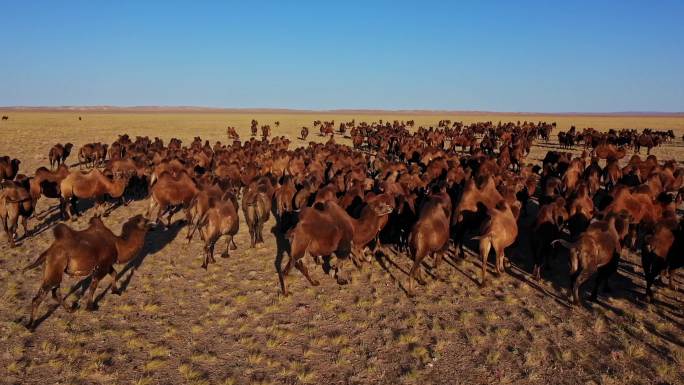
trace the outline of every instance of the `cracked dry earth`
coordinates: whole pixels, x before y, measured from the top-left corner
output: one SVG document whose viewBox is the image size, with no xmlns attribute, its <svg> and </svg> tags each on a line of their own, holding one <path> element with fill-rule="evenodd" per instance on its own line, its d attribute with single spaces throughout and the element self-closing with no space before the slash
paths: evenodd
<svg viewBox="0 0 684 385">
<path fill-rule="evenodd" d="M 91 313 L 81 309 L 69 315 L 48 297 L 37 314 L 44 318 L 34 333 L 25 329 L 30 300 L 38 288 L 40 268 L 23 274 L 21 270 L 52 242 L 51 230 L 42 224 L 54 219 L 56 201 L 42 199 L 37 211 L 51 210 L 43 220 L 32 219 L 29 227 L 41 230 L 12 249 L 1 243 L 0 265 L 0 383 L 19 384 L 456 384 L 526 383 L 537 384 L 684 384 L 684 282 L 678 274 L 679 292 L 659 286 L 656 303 L 647 306 L 640 300 L 645 287 L 638 257 L 632 254 L 621 263 L 619 275 L 611 280 L 613 290 L 585 308 L 570 308 L 567 299 L 567 256 L 559 256 L 540 284 L 530 280 L 531 265 L 524 236 L 511 259 L 513 265 L 502 277 L 493 277 L 486 288 L 479 288 L 479 262 L 471 253 L 462 261 L 452 257 L 440 266 L 441 281 L 428 274 L 427 285 L 419 286 L 413 299 L 404 293 L 410 261 L 406 255 L 390 248 L 378 250 L 374 261 L 359 271 L 347 263 L 353 282 L 341 287 L 308 257 L 305 263 L 322 284 L 312 288 L 295 268 L 288 279 L 292 296 L 280 296 L 274 262 L 283 246 L 274 232 L 275 222 L 272 217 L 264 229 L 265 243 L 249 250 L 249 237 L 241 210 L 240 231 L 236 238 L 238 249 L 205 270 L 201 268 L 202 243 L 198 238 L 188 245 L 179 213 L 171 227 L 149 232 L 137 270 L 117 266 L 125 292 L 119 297 L 106 291 L 110 281 L 105 277 L 97 291 L 99 309 Z M 117 232 L 126 219 L 147 209 L 146 199 L 116 209 L 103 221 Z M 93 210 L 89 210 L 71 226 L 85 228 Z M 66 278 L 62 292 L 79 285 L 79 279 Z M 218 242 L 216 255 L 225 249 L 225 241 Z M 528 226 L 532 218 L 525 218 L 520 227 Z M 81 295 L 78 287 L 70 302 Z"/>
</svg>

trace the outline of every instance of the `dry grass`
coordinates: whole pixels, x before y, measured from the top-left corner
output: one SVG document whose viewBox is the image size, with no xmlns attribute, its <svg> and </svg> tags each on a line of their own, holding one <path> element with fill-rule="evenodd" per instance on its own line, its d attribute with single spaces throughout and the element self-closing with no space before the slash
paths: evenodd
<svg viewBox="0 0 684 385">
<path fill-rule="evenodd" d="M 270 231 L 274 223 L 272 218 L 265 230 L 266 245 L 249 251 L 247 229 L 243 221 L 236 239 L 238 250 L 205 271 L 199 267 L 202 242 L 185 243 L 183 234 L 152 234 L 149 243 L 164 246 L 148 254 L 121 297 L 105 293 L 95 313 L 79 310 L 71 315 L 58 308 L 32 334 L 23 327 L 29 302 L 37 287 L 39 270 L 21 274 L 19 269 L 46 248 L 52 237 L 50 230 L 33 236 L 12 250 L 0 245 L 0 370 L 6 383 L 237 384 L 324 383 L 450 383 L 455 378 L 464 383 L 602 383 L 650 383 L 655 382 L 684 383 L 684 350 L 681 346 L 682 293 L 659 288 L 665 303 L 644 308 L 622 288 L 614 289 L 616 300 L 607 302 L 615 310 L 568 309 L 552 297 L 507 274 L 490 282 L 490 288 L 479 289 L 479 271 L 472 255 L 457 263 L 458 271 L 445 263 L 440 272 L 449 280 L 417 287 L 415 299 L 410 299 L 398 288 L 406 282 L 405 274 L 391 265 L 386 271 L 375 262 L 354 276 L 351 285 L 339 286 L 317 266 L 307 261 L 308 268 L 322 285 L 312 289 L 297 270 L 288 278 L 293 296 L 281 297 L 273 264 L 276 246 Z M 263 124 L 281 122 L 272 132 L 295 139 L 302 125 L 310 126 L 313 119 L 334 120 L 414 119 L 417 124 L 434 124 L 445 115 L 363 116 L 283 114 L 161 113 L 9 113 L 10 120 L 1 122 L 0 153 L 21 158 L 21 170 L 28 173 L 47 164 L 47 153 L 52 143 L 71 141 L 78 146 L 88 141 L 113 141 L 117 134 L 160 136 L 167 142 L 173 135 L 187 142 L 194 136 L 225 141 L 225 126 L 235 125 L 244 139 L 253 116 Z M 635 117 L 467 116 L 455 117 L 466 122 L 485 120 L 556 120 L 564 130 L 568 126 L 673 128 L 679 138 L 684 131 L 683 118 Z M 117 231 L 125 219 L 146 209 L 145 200 L 115 210 L 104 222 Z M 657 155 L 682 158 L 680 143 L 655 150 Z M 545 289 L 565 297 L 566 278 L 561 271 L 561 278 Z M 390 255 L 390 259 L 405 270 L 411 265 L 407 257 Z M 88 212 L 72 226 L 84 228 L 92 213 Z M 632 285 L 643 285 L 642 278 L 621 274 Z M 78 281 L 67 278 L 62 289 L 63 294 Z M 38 212 L 57 203 L 41 199 Z M 39 311 L 41 317 L 53 304 L 48 298 Z M 536 147 L 532 157 L 537 157 L 548 149 Z M 312 130 L 309 140 L 325 141 Z M 40 223 L 32 218 L 29 227 Z"/>
</svg>

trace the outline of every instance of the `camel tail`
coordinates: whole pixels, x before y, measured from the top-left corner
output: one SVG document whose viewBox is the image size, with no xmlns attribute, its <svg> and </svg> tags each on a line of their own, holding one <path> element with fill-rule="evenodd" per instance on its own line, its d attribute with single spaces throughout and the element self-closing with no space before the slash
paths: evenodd
<svg viewBox="0 0 684 385">
<path fill-rule="evenodd" d="M 41 253 L 37 259 L 33 262 L 22 269 L 23 272 L 25 272 L 36 268 L 42 265 L 46 258 L 50 249 L 51 248 L 49 248 L 42 253 Z"/>
</svg>

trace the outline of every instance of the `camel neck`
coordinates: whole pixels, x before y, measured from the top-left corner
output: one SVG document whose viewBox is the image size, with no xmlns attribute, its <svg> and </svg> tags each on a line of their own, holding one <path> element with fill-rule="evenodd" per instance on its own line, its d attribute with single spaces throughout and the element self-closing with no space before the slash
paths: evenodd
<svg viewBox="0 0 684 385">
<path fill-rule="evenodd" d="M 117 263 L 125 263 L 136 257 L 143 245 L 145 236 L 145 231 L 136 229 L 129 233 L 125 233 L 120 237 L 116 237 L 116 246 L 118 254 Z"/>
</svg>

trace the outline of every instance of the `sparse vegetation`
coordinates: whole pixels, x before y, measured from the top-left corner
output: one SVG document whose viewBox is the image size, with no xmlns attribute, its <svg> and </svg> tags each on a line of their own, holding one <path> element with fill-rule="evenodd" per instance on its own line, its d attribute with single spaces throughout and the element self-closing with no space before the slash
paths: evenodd
<svg viewBox="0 0 684 385">
<path fill-rule="evenodd" d="M 674 306 L 683 296 L 664 287 L 658 303 L 645 307 L 630 297 L 604 302 L 614 309 L 603 313 L 604 305 L 594 304 L 590 310 L 570 310 L 534 285 L 506 274 L 489 283 L 493 288 L 479 289 L 479 264 L 471 254 L 462 261 L 447 258 L 439 270 L 446 282 L 430 281 L 413 300 L 402 291 L 410 261 L 390 248 L 382 266 L 375 260 L 361 272 L 352 271 L 353 282 L 341 287 L 323 273 L 321 267 L 304 258 L 308 268 L 322 283 L 317 287 L 309 287 L 294 268 L 288 282 L 294 295 L 280 296 L 273 261 L 277 246 L 271 231 L 276 222 L 272 219 L 264 227 L 265 246 L 250 250 L 247 228 L 243 225 L 234 239 L 238 247 L 229 258 L 210 265 L 207 273 L 197 265 L 203 245 L 184 241 L 185 229 L 155 230 L 145 245 L 150 251 L 130 277 L 116 266 L 126 287 L 120 297 L 106 292 L 107 280 L 98 289 L 100 311 L 92 313 L 79 309 L 72 315 L 60 309 L 49 315 L 35 332 L 27 331 L 20 323 L 36 287 L 37 271 L 21 275 L 18 270 L 50 244 L 51 231 L 40 232 L 13 249 L 4 247 L 0 260 L 0 345 L 0 363 L 9 383 L 110 383 L 151 384 L 336 383 L 344 376 L 358 376 L 355 381 L 371 383 L 430 383 L 452 373 L 457 361 L 463 382 L 552 382 L 579 373 L 571 382 L 603 381 L 599 373 L 609 364 L 614 383 L 684 382 L 684 349 L 673 341 L 682 333 L 670 319 L 682 315 Z M 2 127 L 11 137 L 0 143 L 0 154 L 23 155 L 21 170 L 29 173 L 46 163 L 46 144 L 40 134 L 49 128 L 52 142 L 112 141 L 118 133 L 182 138 L 186 144 L 196 135 L 225 142 L 225 125 L 236 126 L 245 139 L 251 114 L 87 114 L 85 123 L 75 127 L 69 113 L 16 113 Z M 599 117 L 555 117 L 561 127 L 572 123 L 600 128 L 647 125 L 675 129 L 679 138 L 684 131 L 684 121 L 668 118 L 629 119 Z M 273 135 L 287 134 L 293 139 L 303 124 L 310 124 L 311 115 L 259 115 L 258 121 L 281 121 Z M 115 209 L 103 221 L 117 231 L 124 219 L 147 208 L 145 199 Z M 543 289 L 565 296 L 566 271 L 559 268 L 544 278 Z M 544 120 L 548 116 L 460 116 L 465 121 L 523 119 Z M 681 147 L 654 149 L 659 156 L 680 156 Z M 37 211 L 50 210 L 58 201 L 40 199 Z M 414 116 L 417 125 L 436 122 L 436 116 Z M 79 281 L 67 277 L 62 285 L 63 296 Z M 90 218 L 89 212 L 72 225 L 83 229 Z M 621 278 L 641 283 L 640 277 L 621 273 Z M 495 373 L 490 379 L 481 369 L 485 365 Z M 352 116 L 330 115 L 327 119 L 346 120 Z M 39 317 L 54 305 L 48 299 Z M 21 154 L 9 142 L 22 142 Z M 367 121 L 392 116 L 362 116 Z M 540 158 L 540 149 L 533 149 L 532 158 Z M 624 260 L 635 263 L 637 257 L 630 254 Z M 80 288 L 68 300 L 81 297 Z M 40 223 L 33 217 L 30 228 Z M 310 140 L 328 140 L 311 135 Z M 350 140 L 336 136 L 338 143 Z"/>
</svg>

